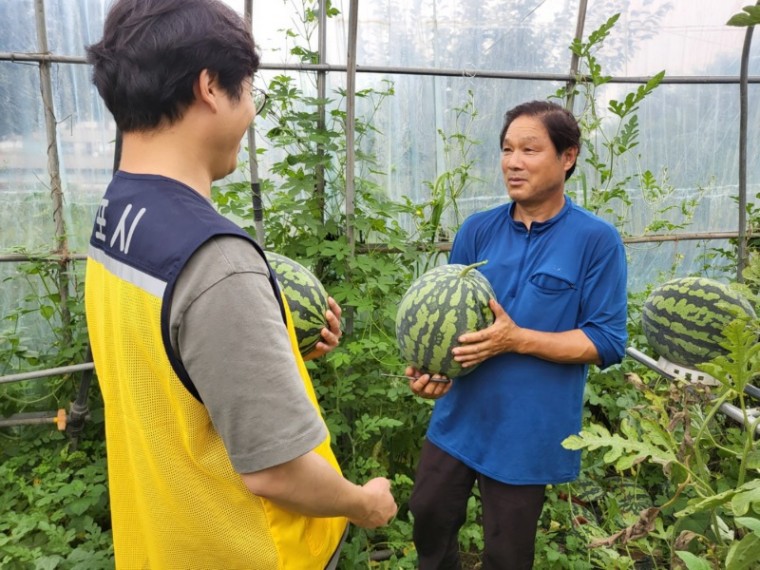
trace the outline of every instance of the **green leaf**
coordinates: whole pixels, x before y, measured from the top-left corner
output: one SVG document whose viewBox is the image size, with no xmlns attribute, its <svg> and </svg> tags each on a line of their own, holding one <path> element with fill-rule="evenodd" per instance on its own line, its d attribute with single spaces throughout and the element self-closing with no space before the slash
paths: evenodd
<svg viewBox="0 0 760 570">
<path fill-rule="evenodd" d="M 676 555 L 685 563 L 688 570 L 712 570 L 712 565 L 708 562 L 687 551 L 677 551 Z"/>
<path fill-rule="evenodd" d="M 685 517 L 700 512 L 710 511 L 730 501 L 739 493 L 746 491 L 752 491 L 760 486 L 760 479 L 756 479 L 746 483 L 740 487 L 728 490 L 704 499 L 690 501 L 691 505 L 674 514 L 677 517 Z"/>
<path fill-rule="evenodd" d="M 81 515 L 88 511 L 89 508 L 93 506 L 93 500 L 88 497 L 86 498 L 80 498 L 73 500 L 69 502 L 65 505 L 65 510 L 75 515 Z"/>
<path fill-rule="evenodd" d="M 36 560 L 34 567 L 35 570 L 53 570 L 58 568 L 59 564 L 65 560 L 62 557 L 57 555 L 53 555 L 51 556 L 45 556 Z"/>
<path fill-rule="evenodd" d="M 42 305 L 39 309 L 40 313 L 43 317 L 46 320 L 50 320 L 55 313 L 55 311 L 54 307 L 47 305 Z"/>
<path fill-rule="evenodd" d="M 745 536 L 741 541 L 733 543 L 730 548 L 726 560 L 726 570 L 745 570 L 753 568 L 757 568 L 756 564 L 760 557 L 760 536 L 753 533 Z"/>
<path fill-rule="evenodd" d="M 727 25 L 739 27 L 746 27 L 755 25 L 757 23 L 749 15 L 743 14 L 737 14 L 732 16 L 727 23 Z"/>
<path fill-rule="evenodd" d="M 671 449 L 662 449 L 647 441 L 639 441 L 638 436 L 629 422 L 624 420 L 621 424 L 621 431 L 625 434 L 626 439 L 617 434 L 612 435 L 602 426 L 595 424 L 591 424 L 578 435 L 574 435 L 567 438 L 562 442 L 563 448 L 575 450 L 586 448 L 591 450 L 609 447 L 604 457 L 606 463 L 613 464 L 620 471 L 628 468 L 635 463 L 648 458 L 654 463 L 666 466 L 678 460 Z"/>
<path fill-rule="evenodd" d="M 744 516 L 749 510 L 751 504 L 760 504 L 760 487 L 746 491 L 737 493 L 731 500 L 731 504 L 733 511 L 736 516 Z M 760 480 L 755 480 L 759 482 Z"/>
<path fill-rule="evenodd" d="M 727 25 L 734 26 L 752 26 L 760 23 L 760 6 L 747 6 L 743 8 L 744 13 L 738 13 L 731 17 L 727 23 Z"/>
<path fill-rule="evenodd" d="M 756 534 L 760 535 L 760 519 L 756 518 L 748 517 L 739 517 L 735 518 L 735 522 L 751 530 Z"/>
</svg>

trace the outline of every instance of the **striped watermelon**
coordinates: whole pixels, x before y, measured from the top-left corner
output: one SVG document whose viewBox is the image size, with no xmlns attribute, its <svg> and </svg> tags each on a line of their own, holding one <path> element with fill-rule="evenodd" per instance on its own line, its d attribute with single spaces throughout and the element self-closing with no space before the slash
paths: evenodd
<svg viewBox="0 0 760 570">
<path fill-rule="evenodd" d="M 649 344 L 659 355 L 676 364 L 693 368 L 726 352 L 719 344 L 724 340 L 723 329 L 740 314 L 755 316 L 752 305 L 738 293 L 727 286 L 708 278 L 689 277 L 671 280 L 653 290 L 642 308 L 642 328 Z"/>
<path fill-rule="evenodd" d="M 468 266 L 453 264 L 440 266 L 428 271 L 414 281 L 402 299 L 396 317 L 396 335 L 401 353 L 406 362 L 423 372 L 441 374 L 451 378 L 471 372 L 475 367 L 464 369 L 454 360 L 450 350 L 459 344 L 456 340 L 461 334 L 482 329 L 493 323 L 494 317 L 488 303 L 495 295 L 488 281 L 475 267 L 482 265 L 484 261 Z"/>
<path fill-rule="evenodd" d="M 321 339 L 321 329 L 328 326 L 325 314 L 328 309 L 328 296 L 322 284 L 314 274 L 302 265 L 287 257 L 267 251 L 266 256 L 275 274 L 284 296 L 290 309 L 301 355 L 305 356 L 313 350 Z"/>
</svg>

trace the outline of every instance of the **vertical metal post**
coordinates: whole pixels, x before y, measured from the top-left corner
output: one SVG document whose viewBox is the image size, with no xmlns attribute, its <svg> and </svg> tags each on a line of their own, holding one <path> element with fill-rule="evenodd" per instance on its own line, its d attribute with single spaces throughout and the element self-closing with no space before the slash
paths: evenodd
<svg viewBox="0 0 760 570">
<path fill-rule="evenodd" d="M 316 177 L 316 186 L 315 191 L 322 223 L 324 223 L 325 217 L 325 170 L 323 162 L 325 155 L 324 145 L 321 143 L 317 143 L 317 154 L 318 160 L 315 173 Z M 319 0 L 318 43 L 318 63 L 322 64 L 327 63 L 326 59 L 327 43 L 326 39 L 327 9 L 327 0 Z M 317 96 L 320 101 L 326 100 L 326 82 L 327 72 L 320 69 L 317 73 Z M 320 103 L 318 108 L 317 131 L 324 132 L 326 125 L 326 109 L 324 103 Z"/>
<path fill-rule="evenodd" d="M 352 258 L 355 251 L 355 229 L 354 225 L 355 205 L 355 109 L 356 80 L 358 13 L 358 0 L 351 0 L 349 11 L 349 31 L 347 51 L 347 66 L 346 145 L 347 149 L 346 164 L 346 232 Z"/>
<path fill-rule="evenodd" d="M 742 54 L 740 77 L 740 117 L 739 140 L 739 204 L 737 270 L 737 281 L 743 284 L 743 271 L 747 263 L 747 221 L 746 217 L 747 195 L 747 148 L 748 126 L 748 71 L 750 50 L 754 26 L 747 26 Z M 760 6 L 760 0 L 755 4 Z"/>
<path fill-rule="evenodd" d="M 571 78 L 567 83 L 566 88 L 568 95 L 566 103 L 566 109 L 572 113 L 574 105 L 574 89 L 578 72 L 580 57 L 573 52 L 571 60 L 570 72 Z M 582 41 L 584 31 L 587 8 L 587 0 L 581 0 L 579 5 L 575 36 L 575 40 Z"/>
<path fill-rule="evenodd" d="M 40 75 L 40 86 L 46 126 L 48 169 L 51 186 L 50 190 L 53 203 L 53 217 L 55 225 L 56 245 L 59 250 L 66 247 L 66 235 L 63 211 L 63 197 L 57 141 L 56 122 L 53 100 L 51 72 L 51 63 L 47 61 L 39 61 Z M 46 28 L 44 0 L 35 0 L 35 9 L 38 52 L 45 54 L 49 53 Z"/>
<path fill-rule="evenodd" d="M 263 248 L 265 245 L 265 233 L 263 219 L 263 206 L 259 176 L 257 159 L 255 129 L 253 121 L 248 128 L 247 134 L 249 163 L 251 182 L 251 190 L 255 232 L 257 241 Z M 253 0 L 245 0 L 244 9 L 244 16 L 252 33 L 252 6 Z"/>
<path fill-rule="evenodd" d="M 349 10 L 349 30 L 347 50 L 346 87 L 346 122 L 345 126 L 346 146 L 346 234 L 348 242 L 350 260 L 354 259 L 356 247 L 355 230 L 355 130 L 356 96 L 357 38 L 358 24 L 358 0 L 351 0 Z M 353 334 L 354 312 L 350 310 L 346 313 L 345 330 L 346 334 Z M 350 273 L 347 279 L 350 280 Z"/>
<path fill-rule="evenodd" d="M 61 329 L 64 335 L 63 344 L 69 344 L 71 316 L 68 306 L 69 289 L 68 260 L 68 243 L 63 210 L 63 196 L 57 140 L 56 121 L 54 109 L 51 73 L 51 61 L 39 61 L 40 77 L 40 86 L 45 118 L 47 147 L 47 165 L 50 178 L 50 192 L 52 200 L 56 242 L 55 250 L 61 257 L 57 279 L 58 292 L 60 296 Z M 38 51 L 43 54 L 49 54 L 44 0 L 35 0 L 35 15 Z"/>
</svg>

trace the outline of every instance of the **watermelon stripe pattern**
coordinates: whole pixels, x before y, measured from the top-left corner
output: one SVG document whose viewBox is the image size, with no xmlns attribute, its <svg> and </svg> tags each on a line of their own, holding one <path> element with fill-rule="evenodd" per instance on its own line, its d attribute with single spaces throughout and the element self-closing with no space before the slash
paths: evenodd
<svg viewBox="0 0 760 570">
<path fill-rule="evenodd" d="M 452 358 L 451 349 L 459 344 L 456 340 L 461 334 L 482 329 L 493 323 L 494 317 L 488 305 L 489 300 L 495 297 L 492 287 L 484 276 L 474 268 L 482 263 L 469 266 L 455 264 L 445 265 L 429 270 L 414 282 L 405 294 L 399 306 L 396 319 L 396 334 L 402 357 L 412 366 L 425 373 L 439 373 L 451 378 L 471 372 L 475 367 L 464 369 Z"/>
<path fill-rule="evenodd" d="M 328 325 L 325 314 L 328 309 L 328 296 L 324 287 L 317 277 L 302 265 L 287 257 L 267 251 L 266 256 L 276 276 L 291 313 L 301 355 L 305 356 L 313 350 L 321 339 L 321 330 Z"/>
<path fill-rule="evenodd" d="M 693 368 L 726 352 L 720 345 L 723 340 L 723 329 L 741 313 L 754 318 L 755 314 L 750 303 L 739 294 L 721 283 L 707 278 L 690 277 L 671 280 L 652 291 L 642 308 L 642 327 L 648 342 L 661 356 L 674 363 Z"/>
</svg>

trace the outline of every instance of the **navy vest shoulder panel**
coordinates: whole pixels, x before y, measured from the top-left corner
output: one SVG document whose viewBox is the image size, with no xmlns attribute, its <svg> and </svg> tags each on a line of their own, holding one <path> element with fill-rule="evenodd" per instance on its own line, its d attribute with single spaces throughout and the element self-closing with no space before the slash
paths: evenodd
<svg viewBox="0 0 760 570">
<path fill-rule="evenodd" d="M 185 387 L 199 401 L 203 401 L 187 372 L 171 346 L 169 328 L 172 295 L 179 275 L 190 258 L 202 245 L 215 236 L 236 236 L 246 240 L 266 259 L 263 250 L 244 230 L 218 213 L 208 200 L 189 187 L 177 181 L 158 175 L 139 175 L 117 172 L 102 199 L 89 244 L 120 263 L 133 268 L 165 284 L 161 309 L 161 326 L 164 348 L 175 372 Z M 269 279 L 285 323 L 285 310 L 277 283 L 270 268 Z"/>
</svg>

